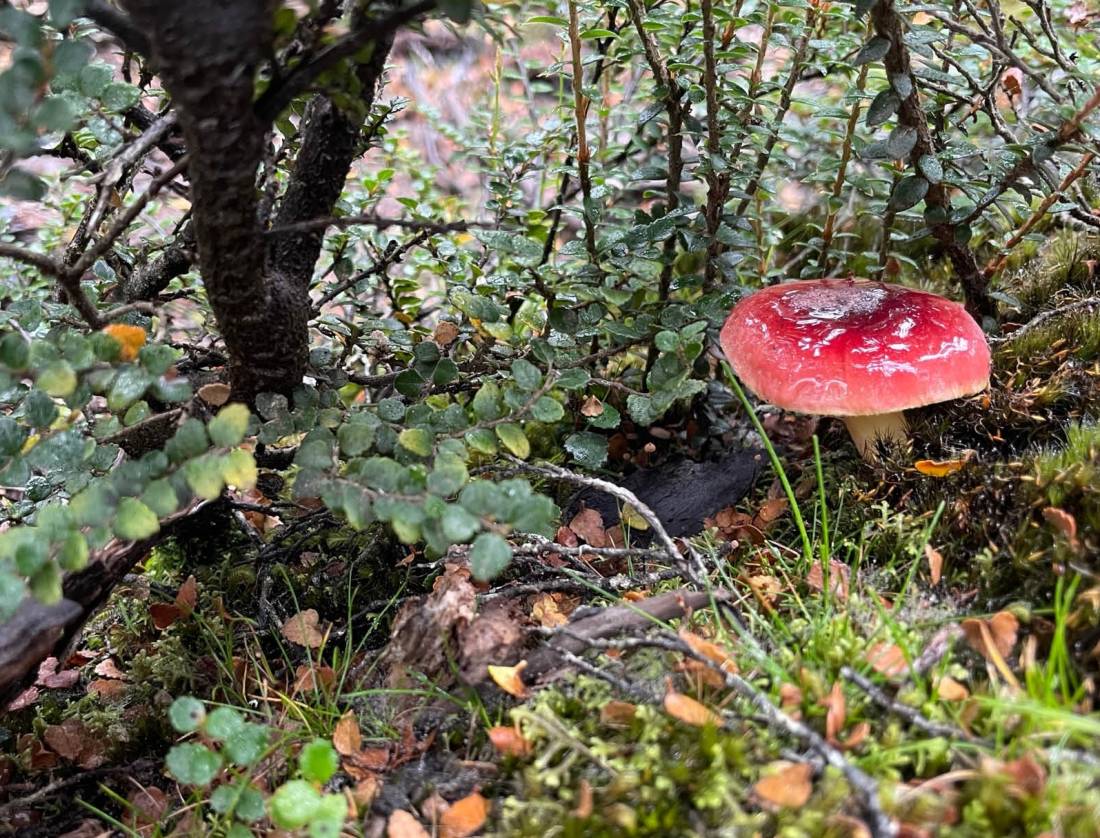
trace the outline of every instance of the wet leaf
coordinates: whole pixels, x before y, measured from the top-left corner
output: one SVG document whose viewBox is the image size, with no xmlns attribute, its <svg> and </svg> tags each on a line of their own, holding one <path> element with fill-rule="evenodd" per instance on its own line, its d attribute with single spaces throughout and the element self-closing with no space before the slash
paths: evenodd
<svg viewBox="0 0 1100 838">
<path fill-rule="evenodd" d="M 285 639 L 294 644 L 313 649 L 319 648 L 323 641 L 323 635 L 318 626 L 319 616 L 315 609 L 308 609 L 291 617 L 283 624 L 281 631 Z"/>
<path fill-rule="evenodd" d="M 707 725 L 722 726 L 723 722 L 720 716 L 696 700 L 675 691 L 671 691 L 665 694 L 664 703 L 664 709 L 671 716 L 691 726 L 702 727 Z"/>
<path fill-rule="evenodd" d="M 488 673 L 490 677 L 498 687 L 513 697 L 522 699 L 527 697 L 527 689 L 522 679 L 522 671 L 528 666 L 525 660 L 514 666 L 487 665 Z"/>
<path fill-rule="evenodd" d="M 467 838 L 482 828 L 490 811 L 490 805 L 487 799 L 475 791 L 471 794 L 455 802 L 442 816 L 439 823 L 439 832 L 440 838 Z"/>
<path fill-rule="evenodd" d="M 514 727 L 504 726 L 496 726 L 489 729 L 488 734 L 491 742 L 496 750 L 503 755 L 517 757 L 524 757 L 529 755 L 531 751 L 531 743 L 523 737 L 521 733 Z"/>
<path fill-rule="evenodd" d="M 193 611 L 197 601 L 197 581 L 194 575 L 190 575 L 180 587 L 176 594 L 175 604 L 184 616 L 190 615 Z"/>
<path fill-rule="evenodd" d="M 778 762 L 771 766 L 775 771 L 754 784 L 753 791 L 764 802 L 776 807 L 798 809 L 807 803 L 813 791 L 812 782 L 813 766 L 807 763 L 798 763 Z"/>
</svg>

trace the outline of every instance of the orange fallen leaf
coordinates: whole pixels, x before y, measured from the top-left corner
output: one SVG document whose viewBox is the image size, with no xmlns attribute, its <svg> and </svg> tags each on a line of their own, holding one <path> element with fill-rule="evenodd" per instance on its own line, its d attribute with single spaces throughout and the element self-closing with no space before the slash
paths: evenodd
<svg viewBox="0 0 1100 838">
<path fill-rule="evenodd" d="M 121 680 L 127 680 L 128 676 L 120 670 L 118 668 L 113 659 L 109 657 L 98 664 L 94 667 L 94 673 L 105 678 Z"/>
<path fill-rule="evenodd" d="M 925 555 L 929 564 L 930 578 L 933 585 L 938 585 L 942 577 L 942 571 L 944 559 L 941 553 L 926 542 L 924 549 Z"/>
<path fill-rule="evenodd" d="M 850 568 L 844 563 L 830 559 L 829 566 L 829 587 L 830 593 L 842 602 L 847 601 L 850 589 L 849 582 Z M 806 576 L 807 586 L 813 590 L 820 592 L 824 591 L 825 585 L 823 567 L 820 562 L 814 562 Z"/>
<path fill-rule="evenodd" d="M 736 674 L 738 669 L 732 655 L 721 646 L 709 640 L 703 638 L 681 627 L 679 634 L 680 639 L 696 654 L 714 663 L 724 672 L 731 674 Z"/>
<path fill-rule="evenodd" d="M 346 756 L 356 753 L 360 750 L 362 742 L 360 727 L 354 711 L 349 710 L 338 720 L 333 733 L 333 745 L 339 754 Z"/>
<path fill-rule="evenodd" d="M 357 782 L 350 792 L 351 799 L 359 813 L 365 813 L 369 808 L 380 791 L 381 781 L 375 776 L 369 775 Z"/>
<path fill-rule="evenodd" d="M 124 681 L 102 678 L 91 681 L 88 685 L 87 692 L 95 695 L 104 700 L 113 701 L 123 698 L 127 692 L 127 687 Z"/>
<path fill-rule="evenodd" d="M 585 416 L 591 418 L 602 415 L 605 409 L 603 404 L 595 395 L 590 395 L 584 402 L 581 407 L 580 412 Z"/>
<path fill-rule="evenodd" d="M 323 636 L 318 626 L 319 618 L 318 612 L 314 609 L 308 609 L 287 619 L 281 628 L 282 635 L 291 643 L 313 649 L 319 648 L 323 641 Z"/>
<path fill-rule="evenodd" d="M 439 823 L 439 832 L 440 838 L 467 838 L 481 829 L 487 819 L 490 809 L 489 801 L 476 791 L 454 803 L 441 817 Z"/>
<path fill-rule="evenodd" d="M 943 676 L 936 682 L 935 686 L 938 697 L 945 701 L 962 701 L 969 697 L 970 693 L 966 686 L 948 676 Z"/>
<path fill-rule="evenodd" d="M 966 464 L 968 460 L 960 459 L 939 461 L 933 460 L 923 459 L 915 462 L 914 466 L 917 471 L 925 475 L 939 478 L 943 478 L 961 470 Z"/>
<path fill-rule="evenodd" d="M 421 825 L 413 815 L 404 810 L 394 810 L 388 820 L 386 834 L 387 838 L 430 838 L 429 834 Z"/>
<path fill-rule="evenodd" d="M 894 677 L 908 672 L 908 664 L 902 649 L 898 645 L 884 642 L 879 642 L 869 648 L 866 654 L 866 659 L 875 671 L 888 677 Z"/>
<path fill-rule="evenodd" d="M 162 603 L 154 603 L 149 606 L 149 613 L 153 621 L 154 626 L 157 630 L 162 631 L 166 629 L 176 622 L 183 615 L 180 609 L 176 604 Z"/>
<path fill-rule="evenodd" d="M 580 511 L 569 523 L 568 528 L 592 547 L 601 548 L 611 546 L 600 514 L 597 510 L 587 508 Z"/>
<path fill-rule="evenodd" d="M 593 793 L 591 785 L 587 779 L 581 778 L 577 796 L 577 802 L 571 814 L 578 819 L 587 819 L 593 814 L 594 808 L 594 802 Z"/>
<path fill-rule="evenodd" d="M 541 594 L 535 601 L 532 607 L 531 615 L 543 628 L 556 628 L 568 623 L 568 617 L 561 611 L 560 595 L 548 594 Z"/>
<path fill-rule="evenodd" d="M 691 726 L 700 727 L 710 725 L 721 726 L 723 722 L 720 716 L 696 700 L 675 691 L 670 691 L 664 697 L 664 709 L 671 716 Z"/>
<path fill-rule="evenodd" d="M 448 321 L 440 321 L 435 327 L 433 331 L 433 341 L 442 348 L 446 348 L 458 338 L 460 331 L 457 325 Z"/>
<path fill-rule="evenodd" d="M 1080 552 L 1081 546 L 1077 536 L 1077 522 L 1073 515 L 1057 507 L 1047 507 L 1042 510 L 1042 514 L 1046 522 L 1055 528 L 1065 539 L 1067 543 L 1074 552 Z"/>
<path fill-rule="evenodd" d="M 780 707 L 787 712 L 788 715 L 795 719 L 801 719 L 801 706 L 803 699 L 803 694 L 801 689 L 797 685 L 790 683 L 783 683 L 779 689 Z"/>
<path fill-rule="evenodd" d="M 839 745 L 844 750 L 851 750 L 857 747 L 868 737 L 871 729 L 868 722 L 864 721 L 856 724 L 848 735 Z"/>
<path fill-rule="evenodd" d="M 524 757 L 531 753 L 531 743 L 523 737 L 521 733 L 514 727 L 504 726 L 493 726 L 488 732 L 490 740 L 496 750 L 505 756 Z"/>
<path fill-rule="evenodd" d="M 837 743 L 837 735 L 843 728 L 846 722 L 846 701 L 841 685 L 838 681 L 833 684 L 829 694 L 819 702 L 827 708 L 826 719 L 826 739 L 831 743 Z"/>
<path fill-rule="evenodd" d="M 992 653 L 996 652 L 1001 658 L 1007 658 L 1011 653 L 1017 641 L 1019 621 L 1010 611 L 1000 611 L 988 619 L 971 618 L 962 621 L 962 628 L 969 645 L 987 659 L 992 661 Z"/>
<path fill-rule="evenodd" d="M 799 809 L 807 803 L 812 793 L 812 784 L 813 766 L 807 763 L 792 763 L 780 761 L 771 767 L 779 769 L 754 784 L 753 791 L 764 802 L 776 807 Z"/>
<path fill-rule="evenodd" d="M 313 667 L 304 664 L 297 667 L 295 674 L 295 681 L 292 688 L 293 693 L 311 690 L 318 690 L 323 691 L 334 685 L 336 678 L 335 672 L 332 667 L 326 666 Z"/>
<path fill-rule="evenodd" d="M 528 663 L 524 660 L 514 666 L 487 665 L 488 674 L 497 686 L 514 697 L 522 699 L 527 697 L 527 689 L 522 679 L 522 673 Z"/>
<path fill-rule="evenodd" d="M 147 334 L 145 330 L 139 326 L 119 323 L 115 323 L 104 327 L 102 331 L 116 341 L 120 346 L 119 358 L 124 361 L 132 361 L 137 357 L 141 348 L 146 344 Z"/>
<path fill-rule="evenodd" d="M 600 723 L 614 727 L 625 727 L 630 725 L 634 720 L 637 708 L 634 704 L 619 700 L 610 700 L 600 709 Z"/>
</svg>

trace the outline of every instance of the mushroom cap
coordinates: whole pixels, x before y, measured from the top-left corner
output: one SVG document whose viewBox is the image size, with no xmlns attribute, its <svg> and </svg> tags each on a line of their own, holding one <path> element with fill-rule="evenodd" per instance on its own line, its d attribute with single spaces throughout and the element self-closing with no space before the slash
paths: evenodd
<svg viewBox="0 0 1100 838">
<path fill-rule="evenodd" d="M 821 279 L 793 281 L 772 286 L 746 297 L 735 306 L 720 332 L 721 346 L 735 372 L 747 387 L 767 402 L 787 410 L 818 415 L 853 416 L 889 413 L 975 394 L 988 386 L 991 359 L 988 345 L 980 327 L 961 305 L 928 292 L 862 279 Z"/>
</svg>

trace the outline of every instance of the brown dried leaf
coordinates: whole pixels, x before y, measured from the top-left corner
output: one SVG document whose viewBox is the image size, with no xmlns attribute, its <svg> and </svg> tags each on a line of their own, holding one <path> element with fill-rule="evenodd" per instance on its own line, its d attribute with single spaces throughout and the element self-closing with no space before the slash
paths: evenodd
<svg viewBox="0 0 1100 838">
<path fill-rule="evenodd" d="M 333 733 L 333 745 L 340 755 L 349 756 L 359 751 L 362 743 L 360 727 L 354 711 L 349 710 L 338 720 Z"/>
<path fill-rule="evenodd" d="M 159 823 L 168 810 L 168 799 L 164 792 L 155 786 L 148 786 L 134 790 L 129 794 L 127 799 L 133 808 L 129 811 L 129 821 L 132 826 L 142 827 Z"/>
<path fill-rule="evenodd" d="M 442 348 L 446 348 L 458 338 L 460 331 L 457 325 L 448 321 L 440 321 L 435 327 L 433 331 L 433 341 Z"/>
<path fill-rule="evenodd" d="M 679 633 L 680 639 L 698 655 L 705 658 L 715 664 L 724 672 L 731 674 L 737 674 L 738 668 L 731 654 L 721 646 L 709 640 L 703 638 L 681 627 Z"/>
<path fill-rule="evenodd" d="M 970 694 L 966 686 L 948 676 L 943 676 L 937 681 L 935 685 L 938 697 L 946 701 L 962 701 L 968 698 Z"/>
<path fill-rule="evenodd" d="M 488 732 L 490 740 L 496 750 L 505 756 L 524 757 L 531 753 L 531 745 L 515 727 L 501 726 L 493 726 Z"/>
<path fill-rule="evenodd" d="M 314 667 L 304 664 L 297 667 L 295 674 L 295 681 L 292 687 L 292 692 L 310 691 L 314 690 L 325 691 L 335 683 L 336 677 L 335 671 L 330 666 L 320 666 Z"/>
<path fill-rule="evenodd" d="M 487 667 L 489 676 L 501 689 L 514 697 L 522 699 L 527 697 L 527 689 L 522 679 L 522 673 L 528 662 L 524 660 L 514 666 L 503 666 L 491 665 Z"/>
<path fill-rule="evenodd" d="M 591 785 L 587 779 L 582 778 L 580 781 L 577 796 L 577 803 L 571 813 L 575 817 L 583 820 L 589 818 L 593 814 L 594 808 L 594 799 Z"/>
<path fill-rule="evenodd" d="M 664 709 L 671 716 L 691 726 L 700 727 L 708 725 L 722 726 L 722 718 L 704 705 L 690 697 L 674 691 L 665 694 L 664 703 Z"/>
<path fill-rule="evenodd" d="M 40 694 L 36 686 L 31 686 L 20 692 L 6 707 L 6 711 L 13 713 L 31 706 L 36 703 Z"/>
<path fill-rule="evenodd" d="M 163 631 L 176 622 L 182 614 L 180 608 L 176 604 L 162 603 L 152 603 L 149 607 L 149 612 L 156 629 Z"/>
<path fill-rule="evenodd" d="M 931 583 L 934 585 L 938 585 L 942 577 L 942 571 L 944 559 L 941 553 L 930 545 L 926 543 L 924 549 L 925 555 L 928 561 Z"/>
<path fill-rule="evenodd" d="M 180 587 L 176 595 L 175 604 L 179 609 L 183 616 L 189 616 L 194 610 L 197 600 L 197 582 L 194 575 L 190 575 Z"/>
<path fill-rule="evenodd" d="M 368 775 L 358 781 L 350 791 L 351 800 L 360 814 L 366 814 L 381 789 L 381 782 L 376 776 Z"/>
<path fill-rule="evenodd" d="M 1024 795 L 1034 797 L 1041 795 L 1045 788 L 1047 777 L 1045 769 L 1030 754 L 1026 754 L 1015 760 L 1005 763 L 1003 767 L 1004 773 L 1008 775 Z"/>
<path fill-rule="evenodd" d="M 610 542 L 603 524 L 601 514 L 596 510 L 587 508 L 580 511 L 569 523 L 569 528 L 592 547 L 601 548 L 610 546 Z"/>
<path fill-rule="evenodd" d="M 568 547 L 575 547 L 580 544 L 577 534 L 567 527 L 563 526 L 558 528 L 555 538 L 555 543 Z"/>
<path fill-rule="evenodd" d="M 827 708 L 826 721 L 826 738 L 831 743 L 837 743 L 837 735 L 843 728 L 846 722 L 846 702 L 841 685 L 838 681 L 833 684 L 829 694 L 819 702 Z"/>
<path fill-rule="evenodd" d="M 776 807 L 799 809 L 807 803 L 813 791 L 812 784 L 813 766 L 807 763 L 791 763 L 783 761 L 773 764 L 771 768 L 778 768 L 775 772 L 763 778 L 752 787 L 757 797 L 766 803 Z"/>
<path fill-rule="evenodd" d="M 282 634 L 289 642 L 312 649 L 319 648 L 323 642 L 323 636 L 318 626 L 319 618 L 318 612 L 314 609 L 308 609 L 289 618 L 283 625 L 281 629 Z"/>
<path fill-rule="evenodd" d="M 796 719 L 801 718 L 801 706 L 803 699 L 803 694 L 801 689 L 797 685 L 790 683 L 784 683 L 779 687 L 780 707 L 786 711 L 789 716 Z"/>
<path fill-rule="evenodd" d="M 394 810 L 387 821 L 386 834 L 387 838 L 431 838 L 428 832 L 424 829 L 413 815 L 404 810 Z"/>
<path fill-rule="evenodd" d="M 63 689 L 70 688 L 78 682 L 80 675 L 78 669 L 66 669 L 59 672 L 57 670 L 59 663 L 56 657 L 51 656 L 40 664 L 35 684 L 50 689 Z"/>
<path fill-rule="evenodd" d="M 869 734 L 871 729 L 868 722 L 864 721 L 856 724 L 846 738 L 840 743 L 840 747 L 844 750 L 851 750 L 855 748 L 865 740 Z"/>
<path fill-rule="evenodd" d="M 633 722 L 637 709 L 635 705 L 621 700 L 610 700 L 600 709 L 600 723 L 613 727 L 627 727 Z"/>
<path fill-rule="evenodd" d="M 120 699 L 126 695 L 127 689 L 125 682 L 118 680 L 113 680 L 101 678 L 92 681 L 88 684 L 87 693 L 98 695 L 101 699 L 111 701 Z"/>
<path fill-rule="evenodd" d="M 848 566 L 841 562 L 830 559 L 829 568 L 829 584 L 830 594 L 843 602 L 847 601 L 850 589 L 849 580 L 850 571 Z M 811 589 L 820 592 L 824 591 L 824 574 L 820 561 L 813 563 L 806 577 L 807 586 Z"/>
<path fill-rule="evenodd" d="M 568 616 L 561 611 L 561 594 L 541 594 L 536 599 L 532 607 L 531 616 L 542 626 L 546 628 L 554 628 L 564 625 L 568 622 Z"/>
<path fill-rule="evenodd" d="M 489 801 L 476 791 L 454 803 L 441 817 L 439 823 L 439 832 L 440 838 L 467 838 L 481 829 L 487 819 L 490 809 Z"/>
<path fill-rule="evenodd" d="M 1016 643 L 1019 626 L 1018 620 L 1011 612 L 1003 611 L 997 613 L 987 620 L 976 618 L 965 619 L 962 623 L 962 629 L 969 645 L 976 651 L 988 660 L 994 661 L 994 651 L 1003 660 L 1010 655 Z M 988 640 L 993 641 L 991 649 Z"/>
<path fill-rule="evenodd" d="M 218 382 L 214 382 L 200 387 L 197 392 L 198 397 L 208 405 L 212 407 L 220 407 L 228 402 L 231 394 L 231 390 L 229 385 Z"/>
<path fill-rule="evenodd" d="M 128 676 L 120 670 L 118 668 L 113 659 L 109 657 L 105 659 L 94 667 L 94 673 L 105 678 L 120 680 L 128 680 Z"/>
<path fill-rule="evenodd" d="M 866 659 L 875 671 L 888 677 L 894 677 L 906 673 L 909 667 L 902 649 L 898 645 L 884 642 L 880 642 L 875 644 L 867 650 Z"/>
<path fill-rule="evenodd" d="M 601 416 L 605 409 L 603 404 L 595 395 L 590 395 L 584 402 L 580 410 L 581 414 L 590 418 Z"/>
<path fill-rule="evenodd" d="M 58 725 L 50 725 L 45 728 L 42 735 L 44 741 L 54 751 L 67 760 L 74 761 L 78 758 L 87 746 L 87 730 L 83 722 L 75 718 L 70 718 Z"/>
<path fill-rule="evenodd" d="M 1042 514 L 1047 523 L 1056 529 L 1065 539 L 1067 543 L 1074 552 L 1080 552 L 1081 544 L 1077 536 L 1077 522 L 1073 515 L 1057 507 L 1047 507 L 1042 510 Z"/>
</svg>

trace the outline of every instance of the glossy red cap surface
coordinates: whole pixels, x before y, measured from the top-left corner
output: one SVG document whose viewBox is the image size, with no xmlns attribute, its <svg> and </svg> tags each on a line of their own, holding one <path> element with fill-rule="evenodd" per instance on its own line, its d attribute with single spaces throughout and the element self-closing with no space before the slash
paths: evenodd
<svg viewBox="0 0 1100 838">
<path fill-rule="evenodd" d="M 773 286 L 746 297 L 735 306 L 720 332 L 721 347 L 741 381 L 761 399 L 787 410 L 820 415 L 851 416 L 889 413 L 975 394 L 989 385 L 990 352 L 982 330 L 961 305 L 927 292 L 861 279 L 798 280 Z"/>
</svg>

